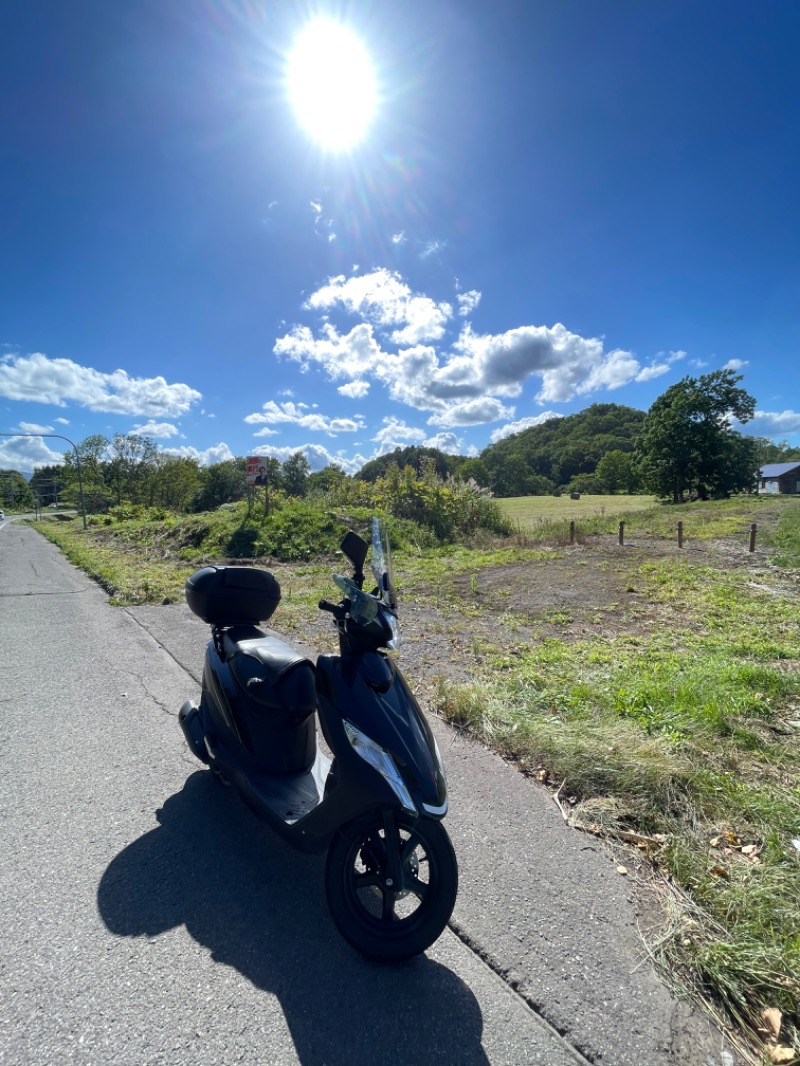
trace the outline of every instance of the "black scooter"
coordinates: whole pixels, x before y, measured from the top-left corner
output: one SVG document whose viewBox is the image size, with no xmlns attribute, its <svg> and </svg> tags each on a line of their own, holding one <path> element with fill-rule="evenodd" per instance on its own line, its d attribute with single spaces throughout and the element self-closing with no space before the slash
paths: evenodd
<svg viewBox="0 0 800 1066">
<path fill-rule="evenodd" d="M 444 768 L 435 738 L 404 678 L 385 650 L 396 646 L 396 603 L 386 531 L 383 523 L 373 518 L 371 566 L 378 584 L 371 594 L 362 590 L 369 543 L 350 530 L 342 542 L 342 550 L 353 566 L 353 579 L 333 575 L 343 597 L 339 603 L 319 602 L 320 609 L 331 613 L 339 634 L 340 655 L 319 655 L 316 665 L 277 637 L 263 634 L 256 623 L 270 619 L 280 601 L 280 587 L 271 572 L 242 566 L 206 566 L 185 582 L 188 607 L 213 629 L 206 649 L 200 708 L 187 701 L 178 717 L 190 750 L 224 782 L 232 785 L 248 806 L 291 844 L 304 852 L 328 851 L 324 878 L 329 909 L 342 936 L 363 954 L 382 961 L 402 961 L 423 952 L 440 936 L 453 910 L 459 876 L 453 846 L 441 822 L 448 805 Z M 319 747 L 316 726 L 317 715 L 331 758 Z"/>
</svg>

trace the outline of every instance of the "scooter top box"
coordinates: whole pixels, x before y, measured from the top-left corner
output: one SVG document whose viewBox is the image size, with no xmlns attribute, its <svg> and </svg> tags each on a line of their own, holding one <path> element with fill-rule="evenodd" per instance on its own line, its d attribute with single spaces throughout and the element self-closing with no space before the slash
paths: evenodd
<svg viewBox="0 0 800 1066">
<path fill-rule="evenodd" d="M 281 597 L 280 584 L 269 571 L 241 566 L 207 566 L 193 573 L 186 581 L 185 589 L 186 601 L 192 612 L 205 622 L 214 625 L 245 623 L 255 623 L 268 620 L 276 610 Z"/>
</svg>

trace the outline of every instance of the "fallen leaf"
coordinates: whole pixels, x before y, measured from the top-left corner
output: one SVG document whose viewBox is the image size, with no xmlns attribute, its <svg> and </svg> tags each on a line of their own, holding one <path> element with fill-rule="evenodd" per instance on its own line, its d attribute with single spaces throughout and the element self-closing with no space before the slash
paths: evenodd
<svg viewBox="0 0 800 1066">
<path fill-rule="evenodd" d="M 617 830 L 616 835 L 621 839 L 629 843 L 633 843 L 640 847 L 646 847 L 665 842 L 666 838 L 664 834 L 657 834 L 653 836 L 649 836 L 632 831 L 626 830 Z"/>
<path fill-rule="evenodd" d="M 712 868 L 710 872 L 713 875 L 726 878 L 729 876 L 726 868 L 718 865 Z"/>
<path fill-rule="evenodd" d="M 776 1039 L 779 1037 L 782 1023 L 782 1012 L 777 1008 L 765 1008 L 761 1014 L 761 1018 L 772 1036 Z"/>
<path fill-rule="evenodd" d="M 719 846 L 721 837 L 717 836 L 711 838 L 710 843 L 710 847 L 716 848 Z"/>
<path fill-rule="evenodd" d="M 753 855 L 758 853 L 759 849 L 759 845 L 755 844 L 747 844 L 749 845 L 744 845 L 741 849 L 742 854 L 748 856 Z"/>
</svg>

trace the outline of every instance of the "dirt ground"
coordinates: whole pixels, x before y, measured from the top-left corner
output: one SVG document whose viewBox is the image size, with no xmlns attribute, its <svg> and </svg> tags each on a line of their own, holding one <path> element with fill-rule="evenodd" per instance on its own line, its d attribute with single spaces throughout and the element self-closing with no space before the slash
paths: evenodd
<svg viewBox="0 0 800 1066">
<path fill-rule="evenodd" d="M 767 551 L 758 547 L 752 554 L 741 537 L 696 542 L 679 549 L 675 542 L 638 535 L 619 545 L 617 536 L 599 537 L 554 551 L 553 556 L 455 574 L 435 587 L 411 586 L 399 607 L 400 643 L 397 662 L 427 706 L 438 677 L 465 682 L 480 676 L 484 657 L 502 651 L 509 655 L 550 637 L 576 642 L 593 636 L 644 635 L 655 628 L 679 621 L 676 610 L 653 602 L 638 571 L 643 564 L 671 558 L 698 569 L 697 582 L 702 582 L 705 568 L 720 572 L 744 572 L 755 590 L 800 598 L 800 581 L 771 566 Z M 335 636 L 327 616 L 299 619 L 293 637 L 317 651 L 334 651 Z"/>
</svg>

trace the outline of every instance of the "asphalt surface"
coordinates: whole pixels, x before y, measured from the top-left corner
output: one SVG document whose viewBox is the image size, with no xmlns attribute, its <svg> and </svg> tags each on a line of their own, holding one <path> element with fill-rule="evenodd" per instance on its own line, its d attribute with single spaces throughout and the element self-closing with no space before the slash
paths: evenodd
<svg viewBox="0 0 800 1066">
<path fill-rule="evenodd" d="M 451 926 L 425 956 L 400 966 L 380 966 L 362 959 L 339 937 L 326 911 L 322 859 L 296 853 L 261 824 L 188 753 L 176 717 L 183 700 L 197 697 L 207 628 L 184 607 L 111 608 L 103 592 L 32 529 L 6 519 L 0 532 L 0 1064 L 293 1064 L 336 1066 L 347 1063 L 564 1064 L 733 1066 L 735 1061 L 712 1026 L 673 997 L 646 960 L 630 886 L 598 843 L 567 828 L 548 794 L 491 753 L 434 722 L 448 773 L 451 807 L 446 823 L 459 859 L 460 891 Z"/>
</svg>

